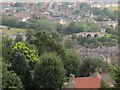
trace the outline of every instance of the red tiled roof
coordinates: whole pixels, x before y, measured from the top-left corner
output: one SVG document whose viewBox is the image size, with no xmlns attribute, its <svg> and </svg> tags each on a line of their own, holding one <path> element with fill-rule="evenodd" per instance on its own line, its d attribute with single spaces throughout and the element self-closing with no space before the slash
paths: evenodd
<svg viewBox="0 0 120 90">
<path fill-rule="evenodd" d="M 100 80 L 98 78 L 88 77 L 83 77 L 81 78 L 75 78 L 75 83 L 74 81 L 75 88 L 100 88 Z"/>
<path fill-rule="evenodd" d="M 14 15 L 17 19 L 21 19 L 25 18 L 30 17 L 30 13 L 25 12 L 21 12 L 19 13 L 15 13 Z"/>
</svg>

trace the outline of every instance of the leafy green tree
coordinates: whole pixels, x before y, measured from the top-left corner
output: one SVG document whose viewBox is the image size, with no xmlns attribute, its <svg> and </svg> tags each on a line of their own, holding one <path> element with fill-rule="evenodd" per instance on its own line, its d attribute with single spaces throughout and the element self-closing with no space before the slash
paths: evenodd
<svg viewBox="0 0 120 90">
<path fill-rule="evenodd" d="M 43 54 L 40 58 L 40 62 L 36 64 L 34 72 L 34 79 L 37 84 L 39 88 L 43 88 L 48 89 L 52 88 L 54 90 L 60 90 L 62 88 L 64 80 L 65 80 L 65 72 L 64 67 L 62 63 L 60 58 L 53 53 L 45 53 L 47 54 Z"/>
<path fill-rule="evenodd" d="M 26 45 L 29 45 L 21 42 L 19 42 L 17 43 L 13 46 L 12 53 L 13 54 L 19 54 L 23 55 L 25 60 L 29 63 L 29 65 L 33 67 L 34 64 L 39 61 L 38 56 L 34 48 L 33 48 L 29 46 Z"/>
<path fill-rule="evenodd" d="M 26 87 L 24 88 L 28 88 L 30 87 L 31 79 L 31 75 L 30 71 L 33 70 L 35 63 L 38 62 L 38 56 L 36 54 L 35 50 L 30 48 L 27 46 L 25 46 L 27 45 L 21 42 L 16 43 L 14 46 L 13 46 L 10 58 L 11 66 L 12 70 L 20 77 L 22 81 L 24 86 Z"/>
<path fill-rule="evenodd" d="M 103 16 L 99 16 L 95 19 L 98 21 L 104 21 L 104 17 Z"/>
<path fill-rule="evenodd" d="M 86 41 L 86 42 L 88 46 L 88 47 L 93 48 L 95 48 L 99 46 L 99 42 L 97 38 L 88 38 Z"/>
<path fill-rule="evenodd" d="M 3 60 L 2 62 L 2 88 L 5 89 L 10 89 L 14 90 L 12 89 L 18 90 L 22 90 L 23 89 L 23 85 L 20 78 L 19 79 L 19 75 L 18 77 L 17 75 L 14 71 L 10 71 L 8 70 L 9 66 L 8 64 L 6 64 Z"/>
<path fill-rule="evenodd" d="M 57 24 L 56 29 L 57 27 L 57 31 L 58 33 L 62 33 L 63 31 L 64 26 L 60 24 Z"/>
<path fill-rule="evenodd" d="M 109 67 L 108 64 L 97 58 L 84 58 L 86 59 L 82 59 L 82 63 L 80 67 L 80 76 L 90 76 L 90 74 L 96 71 L 96 69 L 100 67 L 100 69 L 101 67 L 103 71 L 107 71 L 105 70 L 110 68 Z"/>
<path fill-rule="evenodd" d="M 35 38 L 34 35 L 34 31 L 32 30 L 27 30 L 26 35 L 26 41 L 32 44 Z"/>
<path fill-rule="evenodd" d="M 106 29 L 106 33 L 109 34 L 118 35 L 118 27 L 115 29 L 114 29 L 111 27 L 107 27 Z"/>
<path fill-rule="evenodd" d="M 93 9 L 92 7 L 92 13 L 95 15 L 99 15 L 103 16 L 103 14 L 104 14 L 102 9 L 94 7 Z"/>
<path fill-rule="evenodd" d="M 85 45 L 83 44 L 87 41 L 87 37 L 80 36 L 77 38 L 77 42 L 78 41 L 80 45 Z"/>
<path fill-rule="evenodd" d="M 107 16 L 111 14 L 109 10 L 107 9 L 109 8 L 104 8 L 103 11 L 103 13 Z"/>
<path fill-rule="evenodd" d="M 29 65 L 25 59 L 25 58 L 24 54 L 23 54 L 19 52 L 15 52 L 14 54 L 14 51 L 11 55 L 10 59 L 11 63 L 11 68 L 21 79 L 25 88 L 29 88 L 31 80 L 30 66 Z"/>
<path fill-rule="evenodd" d="M 71 49 L 67 49 L 69 50 L 66 50 L 65 56 L 66 55 L 64 60 L 63 61 L 65 69 L 66 69 L 67 75 L 68 77 L 71 73 L 74 74 L 75 76 L 79 76 L 79 70 L 81 62 L 80 59 L 80 55 L 75 51 Z"/>
<path fill-rule="evenodd" d="M 49 32 L 51 31 L 55 31 L 56 29 L 56 23 L 53 22 L 47 19 L 30 19 L 32 20 L 27 20 L 25 24 L 26 26 L 26 28 L 31 29 L 35 29 L 36 31 L 41 30 L 45 30 Z"/>
<path fill-rule="evenodd" d="M 19 22 L 16 18 L 12 16 L 2 15 L 2 24 L 10 27 L 19 27 Z"/>
<path fill-rule="evenodd" d="M 63 58 L 65 54 L 65 50 L 62 45 L 55 41 L 52 37 L 52 35 L 51 37 L 48 33 L 44 32 L 37 32 L 39 33 L 35 34 L 35 38 L 36 38 L 34 42 L 34 43 L 36 46 L 38 50 L 38 54 L 39 56 L 44 53 L 47 52 L 53 52 L 57 53 L 57 55 L 61 57 L 62 58 Z"/>
<path fill-rule="evenodd" d="M 2 39 L 2 56 L 4 60 L 7 60 L 5 62 L 9 63 L 9 59 L 12 48 L 13 42 L 13 40 L 7 36 L 3 36 Z"/>
<path fill-rule="evenodd" d="M 80 8 L 81 9 L 86 10 L 87 9 L 91 9 L 91 6 L 89 4 L 85 3 L 81 3 L 79 4 Z"/>
<path fill-rule="evenodd" d="M 111 67 L 111 75 L 115 81 L 115 88 L 116 88 L 120 89 L 120 67 L 112 66 Z"/>
<path fill-rule="evenodd" d="M 62 42 L 63 38 L 61 36 L 58 32 L 52 31 L 54 32 L 49 33 L 52 35 L 52 39 L 53 37 L 56 41 L 61 42 Z"/>
<path fill-rule="evenodd" d="M 112 20 L 116 21 L 114 20 L 116 20 L 120 21 L 118 20 L 119 12 L 117 9 L 116 11 L 112 12 L 114 13 L 109 16 Z"/>
<path fill-rule="evenodd" d="M 70 49 L 75 47 L 73 46 L 77 44 L 77 43 L 71 39 L 66 39 L 68 40 L 65 40 L 64 44 L 65 48 Z"/>
<path fill-rule="evenodd" d="M 64 33 L 66 34 L 70 34 L 82 32 L 85 30 L 84 25 L 86 23 L 81 22 L 77 23 L 78 22 L 71 22 L 68 27 L 65 28 Z"/>
<path fill-rule="evenodd" d="M 87 32 L 96 32 L 100 31 L 100 29 L 99 25 L 98 25 L 95 23 L 91 22 L 87 22 L 85 27 Z"/>
</svg>

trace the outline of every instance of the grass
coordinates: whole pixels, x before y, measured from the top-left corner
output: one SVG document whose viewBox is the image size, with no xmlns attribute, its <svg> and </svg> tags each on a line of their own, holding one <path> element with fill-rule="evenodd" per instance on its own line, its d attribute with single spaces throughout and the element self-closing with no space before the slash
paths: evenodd
<svg viewBox="0 0 120 90">
<path fill-rule="evenodd" d="M 11 30 L 6 29 L 2 30 L 1 28 L 0 31 L 0 35 L 2 33 L 8 35 L 9 36 L 17 34 L 18 32 L 21 33 L 26 31 L 26 29 L 14 28 L 9 29 Z"/>
<path fill-rule="evenodd" d="M 118 6 L 111 6 L 109 7 L 108 8 L 108 9 L 114 11 L 114 10 L 118 10 Z M 119 6 L 119 8 L 120 8 L 120 7 Z"/>
</svg>

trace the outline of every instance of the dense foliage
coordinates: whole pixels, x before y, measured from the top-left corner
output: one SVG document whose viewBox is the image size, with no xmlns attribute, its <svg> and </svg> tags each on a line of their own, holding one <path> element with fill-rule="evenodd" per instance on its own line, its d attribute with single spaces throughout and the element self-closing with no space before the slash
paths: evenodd
<svg viewBox="0 0 120 90">
<path fill-rule="evenodd" d="M 2 37 L 2 56 L 5 61 L 6 59 L 5 63 L 6 61 L 8 64 L 9 60 L 10 54 L 12 50 L 13 40 L 7 36 L 6 37 Z"/>
<path fill-rule="evenodd" d="M 35 39 L 34 43 L 38 49 L 38 52 L 39 56 L 44 53 L 47 52 L 53 52 L 57 53 L 57 55 L 63 58 L 65 53 L 63 46 L 57 42 L 51 37 L 53 36 L 51 36 L 46 32 L 38 32 L 35 36 L 36 39 Z"/>
<path fill-rule="evenodd" d="M 78 72 L 80 72 L 80 76 L 84 77 L 85 76 L 90 76 L 90 74 L 96 71 L 97 71 L 98 68 L 101 67 L 104 73 L 105 71 L 106 73 L 107 68 L 108 70 L 109 68 L 108 64 L 104 62 L 99 59 L 95 58 L 84 58 L 83 60 L 82 58 L 82 63 L 80 67 L 80 71 Z"/>
<path fill-rule="evenodd" d="M 67 50 L 65 54 L 66 56 L 64 60 L 63 59 L 64 65 L 64 66 L 67 72 L 67 76 L 69 76 L 71 73 L 75 75 L 75 76 L 79 76 L 80 74 L 79 75 L 79 70 L 81 62 L 79 55 L 76 51 L 72 50 Z"/>
<path fill-rule="evenodd" d="M 67 25 L 63 25 L 55 21 L 55 22 L 52 21 L 44 17 L 45 18 L 37 18 L 37 17 L 33 15 L 32 18 L 24 22 L 18 20 L 11 15 L 3 15 L 2 19 L 2 24 L 8 26 L 9 31 L 11 27 L 27 29 L 26 34 L 26 41 L 22 34 L 18 33 L 16 36 L 15 40 L 7 36 L 2 37 L 2 47 L 3 67 L 2 65 L 3 72 L 2 70 L 3 78 L 2 76 L 3 82 L 3 88 L 14 89 L 20 90 L 21 89 L 35 88 L 39 89 L 44 88 L 48 89 L 51 88 L 54 90 L 60 90 L 64 87 L 64 83 L 66 82 L 69 77 L 69 74 L 73 74 L 76 76 L 85 77 L 90 76 L 90 75 L 98 70 L 98 68 L 102 68 L 102 70 L 106 72 L 108 70 L 109 72 L 109 68 L 108 63 L 107 63 L 97 58 L 85 58 L 80 57 L 79 53 L 74 50 L 77 46 L 81 46 L 89 48 L 96 48 L 100 46 L 108 46 L 117 45 L 118 43 L 117 41 L 119 37 L 118 38 L 119 31 L 118 33 L 119 28 L 113 28 L 110 26 L 106 26 L 105 36 L 101 37 L 88 37 L 78 36 L 78 37 L 74 34 L 78 33 L 83 32 L 100 32 L 101 26 L 94 22 L 95 21 L 106 21 L 110 19 L 115 21 L 116 19 L 117 21 L 117 11 L 110 11 L 106 8 L 102 9 L 98 8 L 93 8 L 89 5 L 84 3 L 81 3 L 79 9 L 80 7 L 80 11 L 74 10 L 76 11 L 71 13 L 75 14 L 80 15 L 81 20 L 79 21 L 78 22 L 74 21 Z M 112 67 L 111 71 L 114 79 L 116 83 L 115 82 L 115 87 L 119 88 L 120 84 L 120 69 L 115 67 Z M 86 14 L 94 15 L 95 16 L 94 21 L 88 20 Z M 16 3 L 14 7 L 22 7 L 22 5 L 18 3 Z M 105 87 L 104 83 L 102 81 L 101 86 L 101 87 Z M 68 2 L 65 3 L 65 8 L 67 8 L 67 3 L 70 3 Z M 70 35 L 73 37 L 66 37 Z M 39 6 L 39 4 L 36 5 Z"/>
<path fill-rule="evenodd" d="M 21 79 L 20 80 L 19 76 L 17 76 L 17 75 L 14 71 L 10 71 L 8 70 L 9 66 L 10 65 L 6 64 L 3 60 L 2 63 L 3 61 L 2 66 L 2 88 L 5 89 L 11 89 L 22 90 L 23 89 L 23 85 Z"/>
<path fill-rule="evenodd" d="M 12 52 L 13 54 L 20 53 L 24 55 L 26 61 L 30 63 L 31 63 L 34 62 L 32 63 L 38 62 L 38 55 L 36 53 L 34 48 L 28 48 L 30 47 L 25 44 L 21 42 L 19 42 L 17 43 L 13 46 Z"/>
<path fill-rule="evenodd" d="M 31 80 L 31 75 L 30 71 L 34 68 L 35 63 L 38 62 L 38 57 L 34 49 L 35 48 L 30 48 L 25 44 L 21 42 L 16 43 L 13 47 L 12 50 L 10 57 L 10 63 L 12 64 L 11 67 L 13 71 L 14 69 L 14 71 L 18 76 L 19 74 L 19 76 L 21 79 L 25 87 L 28 88 L 30 84 Z"/>
<path fill-rule="evenodd" d="M 34 74 L 34 78 L 36 82 L 37 83 L 39 88 L 44 88 L 48 89 L 52 88 L 54 90 L 60 90 L 62 88 L 64 80 L 65 80 L 65 72 L 64 67 L 60 58 L 53 53 L 54 54 L 50 53 L 45 53 L 47 54 L 43 54 L 40 58 L 40 62 L 36 64 Z"/>
<path fill-rule="evenodd" d="M 111 75 L 115 81 L 115 88 L 118 88 L 119 90 L 120 86 L 120 67 L 111 66 Z"/>
<path fill-rule="evenodd" d="M 66 34 L 70 34 L 82 32 L 95 32 L 100 31 L 100 27 L 96 24 L 91 22 L 87 22 L 81 21 L 79 22 L 72 22 L 65 28 L 64 33 Z"/>
</svg>

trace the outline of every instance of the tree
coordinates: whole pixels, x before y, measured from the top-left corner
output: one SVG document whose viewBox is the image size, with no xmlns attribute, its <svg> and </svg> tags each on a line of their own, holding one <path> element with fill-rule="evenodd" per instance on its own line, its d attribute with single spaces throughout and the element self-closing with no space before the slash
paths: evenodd
<svg viewBox="0 0 120 90">
<path fill-rule="evenodd" d="M 64 26 L 60 24 L 57 24 L 56 29 L 57 27 L 57 31 L 58 33 L 62 33 L 63 31 Z"/>
<path fill-rule="evenodd" d="M 14 7 L 23 7 L 23 4 L 21 3 L 15 3 Z"/>
<path fill-rule="evenodd" d="M 23 36 L 19 34 L 17 34 L 15 40 L 15 42 L 19 42 L 23 41 Z"/>
<path fill-rule="evenodd" d="M 80 45 L 85 45 L 83 44 L 87 41 L 87 37 L 79 36 L 77 39 Z"/>
<path fill-rule="evenodd" d="M 9 66 L 10 65 L 6 64 L 3 60 L 2 63 L 2 88 L 5 89 L 11 89 L 22 90 L 23 89 L 23 85 L 20 78 L 19 79 L 19 75 L 18 77 L 17 75 L 14 71 L 10 71 L 8 70 Z"/>
<path fill-rule="evenodd" d="M 52 31 L 54 32 L 49 33 L 52 35 L 52 39 L 53 37 L 56 41 L 61 42 L 62 42 L 63 38 L 61 36 L 58 32 Z"/>
<path fill-rule="evenodd" d="M 36 64 L 34 72 L 34 79 L 37 84 L 39 88 L 48 88 L 48 89 L 52 88 L 54 90 L 60 90 L 62 88 L 65 77 L 65 72 L 64 67 L 62 63 L 60 58 L 58 56 L 57 57 L 55 53 L 45 53 L 47 54 L 43 54 L 40 58 L 40 62 Z"/>
<path fill-rule="evenodd" d="M 25 88 L 29 88 L 30 87 L 31 79 L 31 75 L 30 71 L 33 70 L 35 63 L 38 62 L 38 56 L 36 54 L 35 50 L 30 48 L 27 46 L 25 46 L 27 45 L 21 42 L 16 43 L 14 46 L 13 46 L 10 58 L 10 61 L 12 65 L 11 66 L 12 70 L 20 77 L 25 87 Z"/>
<path fill-rule="evenodd" d="M 111 75 L 112 77 L 115 81 L 115 88 L 116 88 L 120 89 L 120 67 L 112 66 L 111 64 Z"/>
<path fill-rule="evenodd" d="M 99 16 L 95 19 L 98 21 L 104 21 L 104 17 L 103 16 Z"/>
<path fill-rule="evenodd" d="M 9 59 L 12 48 L 13 42 L 13 40 L 7 36 L 3 36 L 2 39 L 2 56 L 4 60 L 7 60 L 4 62 L 9 63 Z"/>
<path fill-rule="evenodd" d="M 49 20 L 44 18 L 45 19 L 35 19 L 31 18 L 33 19 L 27 20 L 25 26 L 26 24 L 26 28 L 31 29 L 35 29 L 36 31 L 41 30 L 45 30 L 49 32 L 51 31 L 55 31 L 56 29 L 56 23 L 53 22 Z"/>
<path fill-rule="evenodd" d="M 86 41 L 87 46 L 91 48 L 95 48 L 99 46 L 99 42 L 97 38 L 88 38 Z"/>
<path fill-rule="evenodd" d="M 32 44 L 35 38 L 34 35 L 34 31 L 32 30 L 27 30 L 26 35 L 26 41 L 30 43 L 31 44 Z"/>
<path fill-rule="evenodd" d="M 67 41 L 66 39 L 64 43 L 65 47 L 65 48 L 69 49 L 74 48 L 74 45 L 76 45 L 76 42 L 71 39 L 67 39 Z"/>
<path fill-rule="evenodd" d="M 34 43 L 38 50 L 38 54 L 39 56 L 44 53 L 47 52 L 53 52 L 57 53 L 57 55 L 61 57 L 62 58 L 63 58 L 65 54 L 65 50 L 61 44 L 60 44 L 51 37 L 48 33 L 43 31 L 44 32 L 39 32 L 36 34 L 35 35 L 35 39 Z"/>
<path fill-rule="evenodd" d="M 110 13 L 108 9 L 109 8 L 104 8 L 103 11 L 104 14 L 108 16 Z"/>
<path fill-rule="evenodd" d="M 86 24 L 86 28 L 85 26 L 87 32 L 99 32 L 100 30 L 100 26 L 98 24 L 91 22 L 87 22 Z"/>
<path fill-rule="evenodd" d="M 74 74 L 75 76 L 79 76 L 79 70 L 81 62 L 80 59 L 80 55 L 75 51 L 71 49 L 68 49 L 65 54 L 65 59 L 63 61 L 65 69 L 66 69 L 67 75 L 68 77 L 71 73 Z"/>
<path fill-rule="evenodd" d="M 81 3 L 79 4 L 80 8 L 81 9 L 85 10 L 86 9 L 91 9 L 91 6 L 89 4 L 85 3 Z"/>
<path fill-rule="evenodd" d="M 103 14 L 102 9 L 94 7 L 93 9 L 92 7 L 92 13 L 95 15 L 101 15 L 101 17 L 104 13 Z"/>
<path fill-rule="evenodd" d="M 2 24 L 10 27 L 19 27 L 19 22 L 16 18 L 12 16 L 2 15 Z"/>
<path fill-rule="evenodd" d="M 14 54 L 14 51 L 11 55 L 10 59 L 11 63 L 11 69 L 19 76 L 22 81 L 25 88 L 29 88 L 31 80 L 30 66 L 29 65 L 26 61 L 25 58 L 24 54 L 23 54 L 19 52 L 15 52 Z"/>
<path fill-rule="evenodd" d="M 108 64 L 97 58 L 84 58 L 86 59 L 82 59 L 82 63 L 80 67 L 80 76 L 85 76 L 83 77 L 88 76 L 90 76 L 90 74 L 95 72 L 97 68 L 100 68 L 98 67 L 102 68 L 103 71 L 107 71 L 105 70 L 110 68 L 109 67 Z"/>
<path fill-rule="evenodd" d="M 23 55 L 23 56 L 26 61 L 27 62 L 28 62 L 31 67 L 33 67 L 35 63 L 39 61 L 38 56 L 35 50 L 35 48 L 30 46 L 30 43 L 29 46 L 26 46 L 29 44 L 21 43 L 23 42 L 20 42 L 16 43 L 13 47 L 12 51 L 12 55 L 18 54 Z"/>
<path fill-rule="evenodd" d="M 83 22 L 78 22 L 80 23 L 76 22 L 72 22 L 69 24 L 70 25 L 66 27 L 64 31 L 65 34 L 70 34 L 82 32 L 86 29 L 84 27 L 85 23 Z"/>
</svg>

